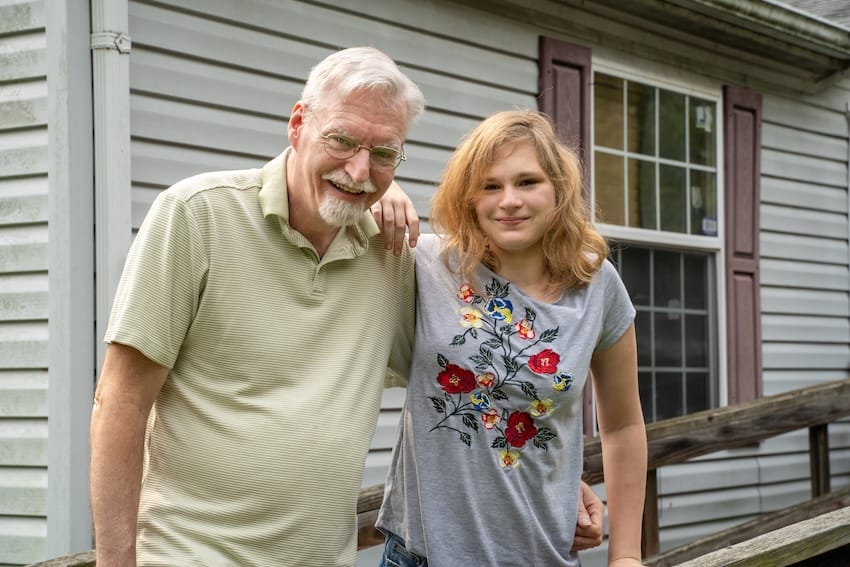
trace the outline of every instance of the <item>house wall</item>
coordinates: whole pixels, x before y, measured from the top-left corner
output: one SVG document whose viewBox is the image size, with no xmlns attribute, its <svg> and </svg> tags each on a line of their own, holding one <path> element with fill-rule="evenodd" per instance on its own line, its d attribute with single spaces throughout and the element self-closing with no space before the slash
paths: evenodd
<svg viewBox="0 0 850 567">
<path fill-rule="evenodd" d="M 27 563 L 42 557 L 46 548 L 47 479 L 48 291 L 48 243 L 47 70 L 44 2 L 40 1 L 0 3 L 0 564 Z"/>
<path fill-rule="evenodd" d="M 425 214 L 430 193 L 454 144 L 473 124 L 491 112 L 516 106 L 536 107 L 538 35 L 553 31 L 449 3 L 352 0 L 341 9 L 294 1 L 241 3 L 169 0 L 155 5 L 130 2 L 130 31 L 134 41 L 131 80 L 134 225 L 139 223 L 152 198 L 172 181 L 203 170 L 259 165 L 285 146 L 285 121 L 312 64 L 339 47 L 368 43 L 388 52 L 422 89 L 428 102 L 426 113 L 413 130 L 406 147 L 410 160 L 400 167 L 397 177 Z M 850 322 L 848 318 L 848 261 L 847 128 L 843 109 L 850 98 L 846 83 L 818 96 L 804 98 L 764 91 L 762 214 L 762 282 L 765 395 L 845 377 L 850 355 Z M 660 470 L 662 547 L 670 547 L 809 497 L 807 437 L 803 431 L 766 442 L 760 446 L 717 454 L 692 464 Z M 364 485 L 383 482 L 404 391 L 388 390 L 366 470 Z M 850 484 L 850 435 L 847 427 L 832 427 L 834 485 Z M 609 41 L 602 34 L 597 44 L 581 39 L 609 62 L 639 63 L 633 55 L 617 51 L 625 38 Z M 692 77 L 701 84 L 721 85 L 678 68 L 668 71 L 680 85 Z M 603 551 L 587 555 L 585 564 L 605 564 Z M 658 72 L 657 62 L 644 62 L 645 67 Z M 373 553 L 360 553 L 366 565 Z"/>
<path fill-rule="evenodd" d="M 544 34 L 590 46 L 595 57 L 668 75 L 679 84 L 690 81 L 719 88 L 720 83 L 694 73 L 695 65 L 670 68 L 623 51 L 623 46 L 654 41 L 641 31 L 617 25 L 615 38 L 605 36 L 597 19 L 575 12 L 575 30 L 552 30 L 547 22 L 524 22 L 442 0 L 349 0 L 341 7 L 296 0 L 163 0 L 129 2 L 131 137 L 133 229 L 137 229 L 154 196 L 176 180 L 203 171 L 259 166 L 284 148 L 287 116 L 312 65 L 337 48 L 368 44 L 388 52 L 424 91 L 429 106 L 405 145 L 410 160 L 400 166 L 397 177 L 423 214 L 446 159 L 461 135 L 489 113 L 511 107 L 536 107 L 538 36 Z M 0 346 L 0 564 L 21 564 L 43 557 L 46 549 L 47 323 L 47 157 L 44 4 L 36 1 L 0 5 Z M 845 111 L 850 95 L 850 82 L 846 81 L 820 95 L 804 97 L 764 89 L 761 218 L 761 261 L 765 395 L 846 376 L 850 357 L 848 289 L 848 138 Z M 659 471 L 662 548 L 667 548 L 808 497 L 807 436 L 802 432 Z M 404 391 L 388 389 L 365 473 L 364 486 L 383 482 Z M 833 486 L 850 484 L 850 426 L 831 427 Z M 604 548 L 585 555 L 584 565 L 604 565 Z M 713 70 L 722 69 L 727 61 L 703 51 Z M 360 564 L 375 564 L 376 549 L 361 553 Z M 741 78 L 741 62 L 735 62 L 736 78 Z M 693 56 L 693 45 L 681 50 Z"/>
</svg>

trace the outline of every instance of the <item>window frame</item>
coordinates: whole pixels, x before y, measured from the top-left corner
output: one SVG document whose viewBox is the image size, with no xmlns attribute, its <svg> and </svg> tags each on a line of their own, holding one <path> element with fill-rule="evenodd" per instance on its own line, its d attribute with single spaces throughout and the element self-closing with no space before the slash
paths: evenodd
<svg viewBox="0 0 850 567">
<path fill-rule="evenodd" d="M 762 114 L 762 98 L 760 93 L 743 87 L 722 84 L 722 113 L 717 117 L 723 132 L 721 152 L 718 156 L 718 185 L 722 187 L 718 195 L 718 218 L 723 210 L 723 221 L 717 229 L 723 254 L 718 256 L 717 273 L 723 277 L 717 288 L 718 322 L 719 406 L 747 401 L 761 395 L 763 382 L 761 324 L 759 248 L 760 222 L 760 165 Z M 549 114 L 562 138 L 578 149 L 586 169 L 590 159 L 591 79 L 594 66 L 625 72 L 665 77 L 664 83 L 678 84 L 687 91 L 694 89 L 699 92 L 717 90 L 717 82 L 692 72 L 623 53 L 616 54 L 602 45 L 593 48 L 546 36 L 540 36 L 538 51 L 538 102 L 540 110 Z M 592 397 L 589 387 L 585 392 L 585 432 L 593 433 Z M 610 228 L 607 232 L 612 239 L 621 236 Z"/>
</svg>

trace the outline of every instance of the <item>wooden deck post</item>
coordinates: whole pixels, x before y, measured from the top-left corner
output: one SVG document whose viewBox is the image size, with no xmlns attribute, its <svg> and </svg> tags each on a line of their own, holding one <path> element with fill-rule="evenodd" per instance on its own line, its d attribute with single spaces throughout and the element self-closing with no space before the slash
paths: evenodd
<svg viewBox="0 0 850 567">
<path fill-rule="evenodd" d="M 641 537 L 641 551 L 642 557 L 649 557 L 657 554 L 660 548 L 659 535 L 658 498 L 657 473 L 657 469 L 648 469 L 647 475 Z"/>
<path fill-rule="evenodd" d="M 809 427 L 809 448 L 811 483 L 811 490 L 813 499 L 831 492 L 830 479 L 829 445 L 828 430 L 828 424 L 821 424 Z"/>
</svg>

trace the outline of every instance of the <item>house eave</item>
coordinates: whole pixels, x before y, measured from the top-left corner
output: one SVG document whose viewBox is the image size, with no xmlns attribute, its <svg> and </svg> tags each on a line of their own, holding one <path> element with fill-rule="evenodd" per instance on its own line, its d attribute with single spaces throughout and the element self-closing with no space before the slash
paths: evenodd
<svg viewBox="0 0 850 567">
<path fill-rule="evenodd" d="M 753 82 L 775 82 L 774 77 L 761 80 L 757 77 L 763 67 L 769 75 L 787 77 L 786 88 L 811 93 L 819 91 L 846 76 L 850 70 L 850 29 L 773 0 L 612 0 L 455 0 L 455 2 L 491 12 L 497 12 L 523 22 L 583 39 L 604 36 L 605 30 L 588 28 L 577 22 L 576 14 L 581 13 L 627 26 L 644 34 L 643 51 L 652 51 L 654 37 L 673 38 L 699 46 L 737 63 L 749 63 L 754 69 Z M 662 61 L 664 54 L 659 51 L 656 58 Z M 738 71 L 726 79 L 739 78 Z M 608 43 L 617 44 L 618 37 Z"/>
</svg>

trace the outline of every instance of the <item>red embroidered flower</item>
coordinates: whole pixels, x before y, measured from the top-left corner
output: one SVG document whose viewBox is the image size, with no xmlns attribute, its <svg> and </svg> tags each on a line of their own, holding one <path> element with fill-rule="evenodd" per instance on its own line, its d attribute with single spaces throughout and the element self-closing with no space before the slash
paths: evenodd
<svg viewBox="0 0 850 567">
<path fill-rule="evenodd" d="M 476 386 L 475 375 L 470 371 L 453 364 L 447 364 L 443 371 L 439 373 L 437 379 L 444 391 L 450 394 L 465 393 L 471 392 Z"/>
<path fill-rule="evenodd" d="M 463 284 L 459 289 L 457 293 L 458 298 L 465 302 L 470 303 L 474 300 L 474 290 L 467 284 Z"/>
<path fill-rule="evenodd" d="M 546 349 L 528 358 L 528 367 L 534 372 L 538 374 L 554 374 L 557 370 L 557 366 L 560 360 L 560 355 L 550 349 Z"/>
<path fill-rule="evenodd" d="M 527 441 L 535 436 L 538 431 L 531 416 L 526 412 L 514 412 L 509 416 L 507 426 L 505 430 L 505 436 L 509 444 L 514 447 L 523 447 Z"/>
</svg>

